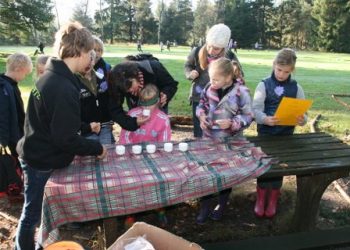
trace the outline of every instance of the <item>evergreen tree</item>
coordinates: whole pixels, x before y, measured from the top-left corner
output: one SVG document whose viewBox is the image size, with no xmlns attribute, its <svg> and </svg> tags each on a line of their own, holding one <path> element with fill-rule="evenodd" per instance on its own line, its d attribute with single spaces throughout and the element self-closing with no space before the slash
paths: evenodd
<svg viewBox="0 0 350 250">
<path fill-rule="evenodd" d="M 194 21 L 193 30 L 191 36 L 191 45 L 195 46 L 204 44 L 205 42 L 205 36 L 207 31 L 211 26 L 215 24 L 215 15 L 214 7 L 209 0 L 198 0 L 197 3 L 197 7 L 195 11 L 194 12 Z"/>
</svg>

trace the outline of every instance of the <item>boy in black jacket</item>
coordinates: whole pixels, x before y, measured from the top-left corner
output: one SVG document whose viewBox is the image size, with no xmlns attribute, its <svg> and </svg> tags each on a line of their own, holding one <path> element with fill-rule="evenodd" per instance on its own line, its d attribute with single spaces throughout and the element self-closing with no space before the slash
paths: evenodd
<svg viewBox="0 0 350 250">
<path fill-rule="evenodd" d="M 91 52 L 94 46 L 94 42 L 90 32 L 78 23 L 70 23 L 63 27 L 57 32 L 55 44 L 59 59 L 52 59 L 44 74 L 38 81 L 30 96 L 25 121 L 24 137 L 19 142 L 17 147 L 25 177 L 25 202 L 18 226 L 16 238 L 16 250 L 34 249 L 34 240 L 35 228 L 40 222 L 44 189 L 45 185 L 53 170 L 69 166 L 75 155 L 96 155 L 100 160 L 106 156 L 106 150 L 99 142 L 81 137 L 77 133 L 81 126 L 79 96 L 79 82 L 74 74 L 87 67 L 91 60 Z"/>
</svg>

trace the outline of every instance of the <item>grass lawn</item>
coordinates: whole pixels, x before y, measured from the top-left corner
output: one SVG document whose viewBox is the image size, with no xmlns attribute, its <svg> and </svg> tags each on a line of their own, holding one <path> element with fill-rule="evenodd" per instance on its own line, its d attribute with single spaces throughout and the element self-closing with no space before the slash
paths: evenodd
<svg viewBox="0 0 350 250">
<path fill-rule="evenodd" d="M 309 114 L 310 120 L 318 114 L 323 114 L 318 127 L 323 131 L 331 133 L 337 136 L 342 137 L 347 129 L 350 129 L 350 110 L 334 101 L 331 96 L 333 94 L 346 94 L 350 95 L 350 58 L 348 54 L 343 54 L 316 52 L 307 52 L 301 51 L 297 53 L 298 58 L 295 72 L 293 76 L 304 89 L 306 97 L 314 101 Z M 144 45 L 143 50 L 159 58 L 175 79 L 179 81 L 178 91 L 170 105 L 170 114 L 190 115 L 190 109 L 188 98 L 190 83 L 184 76 L 183 66 L 190 51 L 190 47 L 172 47 L 170 51 L 165 50 L 161 53 L 158 45 Z M 271 72 L 273 59 L 278 51 L 272 51 L 238 50 L 238 57 L 243 66 L 247 85 L 251 90 L 252 96 L 256 86 L 260 80 L 268 76 Z M 106 61 L 114 65 L 121 61 L 125 55 L 137 53 L 136 44 L 118 44 L 116 45 L 106 45 L 104 57 Z M 36 48 L 34 47 L 24 47 L 0 46 L 0 54 L 11 53 L 19 51 L 32 55 Z M 34 74 L 21 83 L 22 96 L 26 103 L 29 92 L 33 85 L 35 80 Z M 5 64 L 5 57 L 0 58 L 0 72 L 4 72 Z M 308 126 L 297 130 L 298 132 L 309 131 Z M 52 48 L 48 47 L 44 51 L 49 54 L 52 53 Z M 341 99 L 345 102 L 350 104 L 350 97 Z"/>
</svg>

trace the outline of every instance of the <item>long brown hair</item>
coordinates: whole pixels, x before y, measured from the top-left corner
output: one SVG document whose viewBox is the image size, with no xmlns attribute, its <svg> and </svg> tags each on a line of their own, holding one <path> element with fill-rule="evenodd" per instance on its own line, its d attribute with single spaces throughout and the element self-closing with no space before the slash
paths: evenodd
<svg viewBox="0 0 350 250">
<path fill-rule="evenodd" d="M 199 51 L 198 56 L 200 66 L 202 70 L 203 70 L 207 69 L 209 64 L 208 61 L 208 57 L 207 44 L 204 44 Z M 225 53 L 225 49 L 223 47 L 221 54 L 220 52 L 219 57 L 223 57 Z"/>
</svg>

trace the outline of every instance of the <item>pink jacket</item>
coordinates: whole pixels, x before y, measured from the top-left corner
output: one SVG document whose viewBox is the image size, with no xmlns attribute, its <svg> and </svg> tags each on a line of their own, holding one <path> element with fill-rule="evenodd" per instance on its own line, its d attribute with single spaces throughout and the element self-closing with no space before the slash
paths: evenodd
<svg viewBox="0 0 350 250">
<path fill-rule="evenodd" d="M 135 131 L 130 131 L 122 129 L 120 134 L 119 141 L 120 144 L 125 144 L 145 142 L 162 142 L 171 140 L 171 132 L 170 121 L 167 114 L 158 109 L 154 109 L 151 113 L 151 117 L 149 121 L 141 126 Z M 143 107 L 138 107 L 131 109 L 128 113 L 131 117 L 135 117 L 141 115 L 142 115 Z"/>
</svg>

